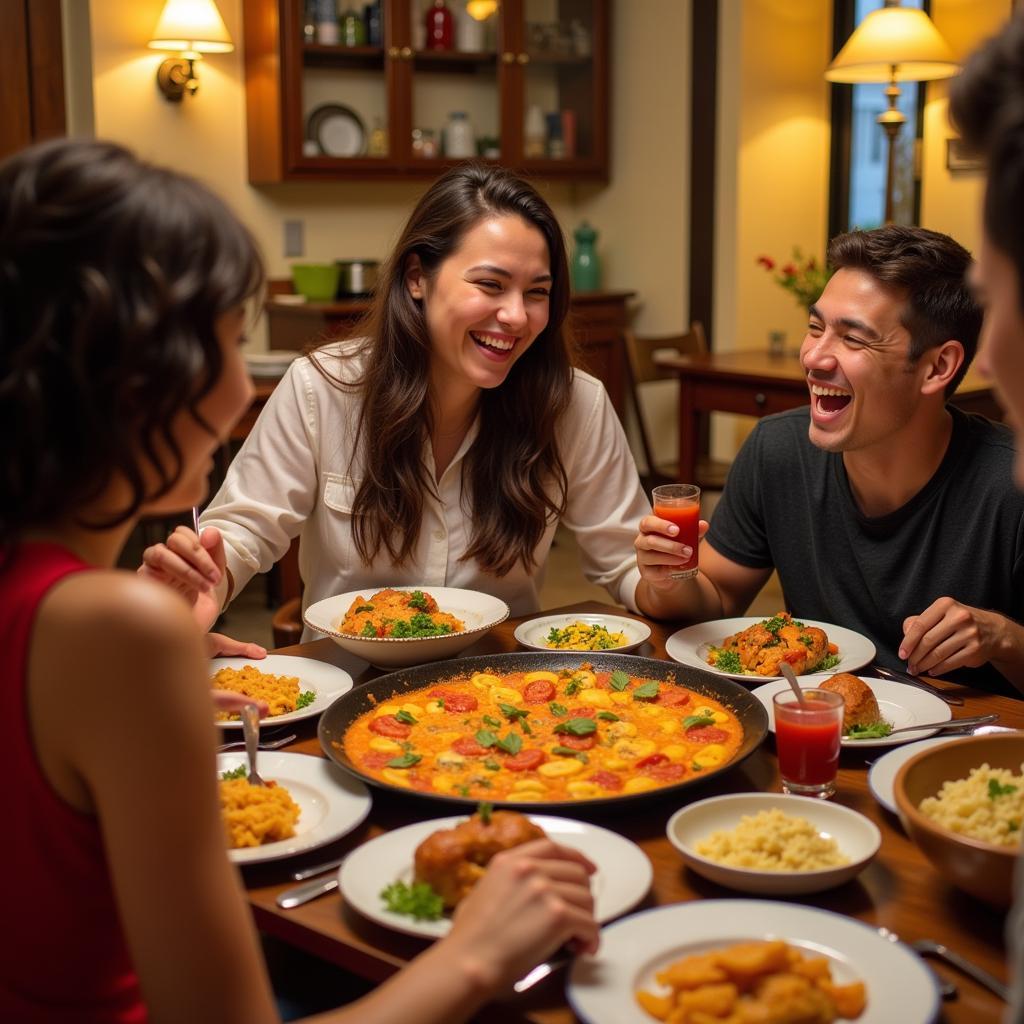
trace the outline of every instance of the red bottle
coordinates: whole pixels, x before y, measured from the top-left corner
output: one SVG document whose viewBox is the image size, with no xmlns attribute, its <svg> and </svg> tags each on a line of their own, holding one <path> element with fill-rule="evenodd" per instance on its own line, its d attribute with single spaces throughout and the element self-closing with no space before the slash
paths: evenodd
<svg viewBox="0 0 1024 1024">
<path fill-rule="evenodd" d="M 425 47 L 429 50 L 451 50 L 453 46 L 453 20 L 451 12 L 446 5 L 445 0 L 433 0 L 433 5 L 426 11 L 426 40 Z"/>
</svg>

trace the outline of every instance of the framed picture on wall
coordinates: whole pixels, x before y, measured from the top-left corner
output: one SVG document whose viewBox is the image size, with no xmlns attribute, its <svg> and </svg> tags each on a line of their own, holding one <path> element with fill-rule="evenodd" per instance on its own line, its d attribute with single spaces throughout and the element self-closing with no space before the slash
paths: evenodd
<svg viewBox="0 0 1024 1024">
<path fill-rule="evenodd" d="M 968 150 L 964 144 L 963 140 L 957 137 L 951 137 L 946 140 L 946 168 L 953 173 L 964 173 L 981 172 L 984 166 L 982 160 Z"/>
</svg>

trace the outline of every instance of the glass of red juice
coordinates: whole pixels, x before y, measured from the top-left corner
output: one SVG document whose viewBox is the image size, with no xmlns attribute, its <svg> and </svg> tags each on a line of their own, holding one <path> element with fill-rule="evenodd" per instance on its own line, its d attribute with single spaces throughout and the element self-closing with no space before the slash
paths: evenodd
<svg viewBox="0 0 1024 1024">
<path fill-rule="evenodd" d="M 700 516 L 700 489 L 695 484 L 670 484 L 654 487 L 652 494 L 654 515 L 675 524 L 680 530 L 672 539 L 691 547 L 692 553 L 688 560 L 669 576 L 674 579 L 687 579 L 696 575 L 698 570 L 698 528 Z"/>
<path fill-rule="evenodd" d="M 824 798 L 834 795 L 842 735 L 844 701 L 838 693 L 816 689 L 804 689 L 802 704 L 789 689 L 773 696 L 776 743 L 783 789 L 786 793 Z"/>
</svg>

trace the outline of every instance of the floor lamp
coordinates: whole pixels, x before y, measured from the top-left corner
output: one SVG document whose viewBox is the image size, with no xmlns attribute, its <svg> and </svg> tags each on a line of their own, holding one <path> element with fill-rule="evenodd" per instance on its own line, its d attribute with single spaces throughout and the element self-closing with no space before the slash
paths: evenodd
<svg viewBox="0 0 1024 1024">
<path fill-rule="evenodd" d="M 888 108 L 876 118 L 887 136 L 887 170 L 884 220 L 887 224 L 893 221 L 896 142 L 906 117 L 897 107 L 901 82 L 937 80 L 955 75 L 960 69 L 950 48 L 925 11 L 900 7 L 899 0 L 885 0 L 885 6 L 867 15 L 825 71 L 825 78 L 832 82 L 853 84 L 885 82 Z"/>
</svg>

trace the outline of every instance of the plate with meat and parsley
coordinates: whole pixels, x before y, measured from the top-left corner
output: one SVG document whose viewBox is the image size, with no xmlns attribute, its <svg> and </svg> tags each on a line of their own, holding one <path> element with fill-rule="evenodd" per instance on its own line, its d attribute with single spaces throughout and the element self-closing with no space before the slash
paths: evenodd
<svg viewBox="0 0 1024 1024">
<path fill-rule="evenodd" d="M 864 635 L 837 625 L 810 620 L 799 620 L 782 611 L 768 618 L 740 617 L 703 622 L 678 631 L 666 640 L 666 654 L 681 664 L 717 672 L 732 679 L 743 681 L 781 679 L 779 661 L 787 661 L 796 675 L 814 672 L 851 672 L 873 661 L 876 651 L 875 645 Z"/>
</svg>

